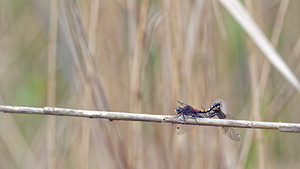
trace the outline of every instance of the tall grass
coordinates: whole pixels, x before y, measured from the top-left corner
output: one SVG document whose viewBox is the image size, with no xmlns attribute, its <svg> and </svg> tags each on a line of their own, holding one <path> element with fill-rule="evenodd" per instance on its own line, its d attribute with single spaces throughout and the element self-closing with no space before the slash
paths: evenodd
<svg viewBox="0 0 300 169">
<path fill-rule="evenodd" d="M 32 106 L 43 106 L 50 104 L 47 98 L 51 94 L 57 106 L 64 107 L 144 113 L 155 112 L 159 114 L 174 114 L 177 98 L 199 108 L 209 106 L 220 98 L 227 103 L 227 110 L 237 119 L 300 122 L 298 110 L 299 95 L 290 81 L 297 87 L 292 74 L 299 78 L 299 25 L 298 21 L 299 1 L 261 1 L 256 3 L 235 1 L 226 2 L 236 7 L 237 3 L 243 5 L 242 11 L 232 11 L 225 5 L 226 1 L 167 1 L 133 1 L 83 1 L 67 0 L 58 3 L 57 26 L 57 40 L 53 40 L 53 22 L 49 21 L 53 8 L 45 1 L 0 1 L 0 98 L 1 104 Z M 0 115 L 0 168 L 51 168 L 51 163 L 58 168 L 252 168 L 298 168 L 300 159 L 299 155 L 300 147 L 297 143 L 300 136 L 296 134 L 286 134 L 269 131 L 255 131 L 244 129 L 238 129 L 243 140 L 239 143 L 233 142 L 221 134 L 220 128 L 206 127 L 199 127 L 183 135 L 176 135 L 175 126 L 168 125 L 83 119 L 62 117 L 56 118 L 52 133 L 47 132 L 46 117 L 16 115 Z M 288 73 L 283 75 L 278 70 L 283 66 L 273 66 L 272 56 L 267 61 L 265 50 L 266 46 L 254 40 L 255 36 L 265 36 L 275 53 L 289 68 Z M 47 67 L 52 65 L 47 58 L 52 56 L 56 52 L 55 80 L 47 76 Z M 51 155 L 47 149 L 47 138 L 52 136 L 55 153 L 54 160 L 47 158 Z M 254 23 L 261 29 L 261 33 L 248 36 L 246 27 L 253 28 Z M 243 24 L 230 13 L 237 12 L 241 14 L 249 13 Z M 55 82 L 56 90 L 48 88 L 47 83 Z M 53 43 L 57 45 L 56 49 L 48 47 Z M 248 21 L 250 16 L 253 22 Z"/>
</svg>

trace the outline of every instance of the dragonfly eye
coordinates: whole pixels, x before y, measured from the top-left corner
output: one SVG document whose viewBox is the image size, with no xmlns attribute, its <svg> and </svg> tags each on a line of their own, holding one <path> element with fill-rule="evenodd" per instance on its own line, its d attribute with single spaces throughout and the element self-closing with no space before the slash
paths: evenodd
<svg viewBox="0 0 300 169">
<path fill-rule="evenodd" d="M 176 110 L 176 112 L 180 112 L 182 108 L 180 107 L 178 107 L 174 110 Z"/>
<path fill-rule="evenodd" d="M 214 104 L 214 107 L 219 108 L 221 107 L 221 103 L 219 102 L 218 102 Z"/>
</svg>

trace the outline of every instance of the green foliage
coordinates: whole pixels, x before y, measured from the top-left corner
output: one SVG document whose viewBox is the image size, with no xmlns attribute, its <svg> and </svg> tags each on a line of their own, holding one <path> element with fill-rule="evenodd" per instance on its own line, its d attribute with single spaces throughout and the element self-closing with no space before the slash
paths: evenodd
<svg viewBox="0 0 300 169">
<path fill-rule="evenodd" d="M 46 91 L 46 81 L 47 79 L 39 74 L 35 74 L 35 73 L 24 79 L 24 82 L 19 84 L 16 89 L 15 94 L 15 98 L 14 103 L 15 105 L 26 106 L 33 106 L 37 107 L 45 105 Z"/>
</svg>

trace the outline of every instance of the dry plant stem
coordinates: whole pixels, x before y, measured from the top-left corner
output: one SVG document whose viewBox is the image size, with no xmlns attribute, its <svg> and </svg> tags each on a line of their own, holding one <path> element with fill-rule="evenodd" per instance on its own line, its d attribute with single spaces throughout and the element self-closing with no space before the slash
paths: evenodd
<svg viewBox="0 0 300 169">
<path fill-rule="evenodd" d="M 257 121 L 235 120 L 213 119 L 208 118 L 188 119 L 184 122 L 179 120 L 175 116 L 167 115 L 138 114 L 133 113 L 119 112 L 98 111 L 86 110 L 69 109 L 61 108 L 50 107 L 38 108 L 28 107 L 10 106 L 0 105 L 0 111 L 6 113 L 31 114 L 49 115 L 64 116 L 69 116 L 91 118 L 102 118 L 112 120 L 137 121 L 152 122 L 164 123 L 179 124 L 194 125 L 217 126 L 222 126 L 243 128 L 264 129 L 268 129 L 277 130 L 283 132 L 291 132 L 300 133 L 300 123 L 292 123 L 270 122 Z"/>
<path fill-rule="evenodd" d="M 139 16 L 139 21 L 135 38 L 136 38 L 134 46 L 133 56 L 132 60 L 133 64 L 132 65 L 130 81 L 131 81 L 130 85 L 131 93 L 129 103 L 130 109 L 136 112 L 141 108 L 142 99 L 140 95 L 142 91 L 142 86 L 141 84 L 143 80 L 143 66 L 144 58 L 143 58 L 145 35 L 148 19 L 149 0 L 142 0 L 141 3 L 141 10 Z M 129 164 L 129 168 L 133 168 L 134 165 L 138 168 L 143 168 L 141 160 L 137 160 L 139 155 L 140 154 L 144 154 L 142 149 L 137 148 L 142 146 L 142 138 L 140 134 L 141 132 L 141 125 L 132 125 L 131 130 L 131 137 L 132 141 L 130 141 L 130 146 L 132 150 L 128 152 Z"/>
<path fill-rule="evenodd" d="M 248 34 L 250 36 L 257 46 L 264 54 L 279 72 L 281 72 L 284 77 L 298 90 L 296 91 L 300 91 L 300 83 L 298 79 L 291 70 L 286 64 L 282 58 L 267 39 L 265 35 L 262 32 L 257 25 L 253 20 L 248 13 L 244 8 L 239 1 L 235 0 L 219 0 L 219 1 L 231 14 L 238 22 Z"/>
<path fill-rule="evenodd" d="M 75 41 L 75 46 L 77 46 L 77 51 L 79 54 L 77 55 L 79 70 L 83 70 L 79 72 L 83 72 L 82 80 L 89 83 L 89 84 L 93 90 L 94 91 L 92 96 L 93 98 L 94 103 L 97 107 L 99 109 L 109 110 L 109 104 L 107 99 L 106 94 L 103 88 L 101 75 L 99 75 L 98 67 L 97 67 L 95 59 L 92 55 L 88 41 L 86 31 L 83 23 L 82 15 L 79 9 L 79 6 L 76 0 L 68 0 L 66 5 L 70 6 L 70 10 L 68 14 L 70 18 L 68 20 L 69 24 L 72 29 L 71 30 L 74 43 Z M 96 75 L 98 76 L 93 76 Z"/>
<path fill-rule="evenodd" d="M 50 1 L 50 13 L 49 34 L 49 38 L 48 59 L 48 76 L 47 97 L 47 105 L 50 106 L 55 106 L 56 98 L 55 100 L 56 94 L 56 47 L 57 35 L 58 13 L 58 1 L 56 0 L 52 0 L 54 1 Z M 55 117 L 49 117 L 47 120 L 47 167 L 48 169 L 52 169 L 57 168 L 56 166 L 57 160 L 56 162 L 55 135 L 55 131 L 56 133 L 55 126 Z"/>
<path fill-rule="evenodd" d="M 271 38 L 271 42 L 275 48 L 277 47 L 279 40 L 279 38 L 281 34 L 284 21 L 284 19 L 286 15 L 289 4 L 289 0 L 284 0 L 286 1 L 281 1 L 280 4 L 275 21 L 275 25 L 274 25 Z M 260 84 L 261 96 L 265 96 L 264 95 L 269 78 L 270 70 L 271 67 L 269 62 L 266 58 L 264 61 L 262 72 L 260 78 Z"/>
<path fill-rule="evenodd" d="M 99 2 L 98 0 L 93 0 L 95 1 L 91 1 L 90 8 L 90 14 L 88 32 L 88 45 L 92 57 L 95 58 L 96 44 L 97 39 L 96 34 L 98 23 Z M 82 123 L 81 130 L 83 131 L 81 135 L 81 140 L 82 144 L 81 145 L 81 149 L 82 159 L 80 164 L 81 168 L 89 168 L 89 162 L 90 136 L 90 120 L 83 120 Z M 88 82 L 84 81 L 82 84 L 84 88 L 83 93 L 82 92 L 84 98 L 83 105 L 89 107 L 93 103 L 92 98 L 92 91 L 91 86 Z"/>
</svg>

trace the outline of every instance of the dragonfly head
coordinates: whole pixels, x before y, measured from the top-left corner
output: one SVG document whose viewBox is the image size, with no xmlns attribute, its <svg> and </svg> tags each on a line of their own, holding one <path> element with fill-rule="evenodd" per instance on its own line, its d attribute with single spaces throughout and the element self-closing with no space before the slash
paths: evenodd
<svg viewBox="0 0 300 169">
<path fill-rule="evenodd" d="M 180 114 L 182 112 L 183 108 L 181 107 L 176 107 L 175 111 L 178 113 L 176 114 Z"/>
<path fill-rule="evenodd" d="M 221 102 L 217 102 L 212 106 L 218 109 L 222 108 L 221 107 Z"/>
</svg>

